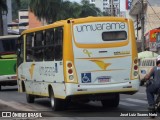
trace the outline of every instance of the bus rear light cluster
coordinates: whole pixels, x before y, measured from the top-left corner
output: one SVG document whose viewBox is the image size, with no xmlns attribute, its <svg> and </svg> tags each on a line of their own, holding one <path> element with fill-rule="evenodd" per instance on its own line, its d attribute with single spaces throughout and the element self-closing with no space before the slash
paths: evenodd
<svg viewBox="0 0 160 120">
<path fill-rule="evenodd" d="M 136 59 L 134 59 L 133 63 L 133 67 L 134 71 L 133 74 L 136 78 L 138 75 L 138 60 Z"/>
<path fill-rule="evenodd" d="M 67 71 L 69 80 L 73 81 L 74 80 L 73 71 L 73 66 L 72 62 L 68 62 L 67 65 Z"/>
</svg>

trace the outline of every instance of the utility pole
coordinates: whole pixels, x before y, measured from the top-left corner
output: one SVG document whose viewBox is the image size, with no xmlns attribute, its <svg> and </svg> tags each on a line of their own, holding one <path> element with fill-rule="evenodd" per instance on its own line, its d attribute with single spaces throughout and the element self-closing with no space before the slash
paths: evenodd
<svg viewBox="0 0 160 120">
<path fill-rule="evenodd" d="M 113 4 L 113 0 L 111 0 L 111 16 L 114 16 L 114 9 Z"/>
<path fill-rule="evenodd" d="M 1 28 L 0 32 L 0 36 L 3 36 L 3 29 L 4 31 L 3 26 L 3 17 L 2 12 L 2 8 L 0 8 L 0 30 Z"/>
<path fill-rule="evenodd" d="M 141 50 L 144 51 L 145 50 L 145 46 L 144 41 L 145 43 L 144 36 L 144 7 L 143 0 L 141 0 L 141 36 L 142 34 L 141 38 L 141 42 L 142 42 L 141 46 Z"/>
</svg>

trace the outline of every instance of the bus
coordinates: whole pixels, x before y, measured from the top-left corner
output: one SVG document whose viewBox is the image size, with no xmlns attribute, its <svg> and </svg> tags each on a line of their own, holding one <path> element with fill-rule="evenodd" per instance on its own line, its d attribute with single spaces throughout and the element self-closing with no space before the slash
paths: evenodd
<svg viewBox="0 0 160 120">
<path fill-rule="evenodd" d="M 0 36 L 0 91 L 2 88 L 2 86 L 8 86 L 17 85 L 16 69 L 16 65 L 17 55 L 16 56 L 17 49 L 16 51 L 17 40 L 19 36 L 20 35 L 8 35 L 4 36 Z"/>
<path fill-rule="evenodd" d="M 140 85 L 143 85 L 144 81 L 145 81 L 144 78 L 146 75 L 147 74 L 149 74 L 150 70 L 155 66 L 156 66 L 157 57 L 153 57 L 149 58 L 143 58 L 139 60 L 139 73 Z M 153 77 L 149 78 L 152 79 L 153 79 Z"/>
<path fill-rule="evenodd" d="M 50 98 L 51 107 L 53 111 L 62 110 L 67 107 L 68 103 L 71 101 L 93 101 L 97 100 L 102 102 L 102 107 L 118 107 L 120 99 L 120 94 L 133 94 L 137 92 L 139 88 L 138 65 L 138 61 L 136 43 L 134 32 L 133 23 L 131 19 L 129 19 L 118 17 L 85 17 L 87 18 L 71 19 L 58 21 L 52 24 L 36 28 L 25 30 L 18 41 L 18 57 L 17 62 L 18 70 L 17 74 L 18 78 L 18 88 L 19 92 L 26 92 L 26 102 L 33 103 L 36 98 L 42 97 L 46 97 Z"/>
</svg>

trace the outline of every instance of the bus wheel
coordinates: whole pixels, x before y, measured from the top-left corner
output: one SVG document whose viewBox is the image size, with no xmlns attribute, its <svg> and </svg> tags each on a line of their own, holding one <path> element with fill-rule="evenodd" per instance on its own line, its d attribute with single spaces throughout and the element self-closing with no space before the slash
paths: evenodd
<svg viewBox="0 0 160 120">
<path fill-rule="evenodd" d="M 34 103 L 34 101 L 35 97 L 33 95 L 27 94 L 26 93 L 26 98 L 28 103 Z"/>
<path fill-rule="evenodd" d="M 1 88 L 1 84 L 0 87 L 0 92 L 2 89 Z"/>
<path fill-rule="evenodd" d="M 118 107 L 120 98 L 119 94 L 115 94 L 113 98 L 114 99 L 111 99 L 101 100 L 101 102 L 104 108 L 111 107 L 116 107 L 114 108 Z"/>
<path fill-rule="evenodd" d="M 54 93 L 51 87 L 49 94 L 50 98 L 51 107 L 53 111 L 57 111 L 62 110 L 66 108 L 66 105 L 65 100 L 60 100 L 62 99 L 55 98 Z"/>
</svg>

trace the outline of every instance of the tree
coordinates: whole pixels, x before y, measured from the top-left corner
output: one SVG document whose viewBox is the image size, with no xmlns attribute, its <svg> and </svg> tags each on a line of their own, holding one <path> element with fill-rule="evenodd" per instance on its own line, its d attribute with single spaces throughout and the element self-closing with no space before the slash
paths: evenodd
<svg viewBox="0 0 160 120">
<path fill-rule="evenodd" d="M 0 0 L 0 36 L 4 35 L 3 34 L 3 12 L 8 12 L 7 5 L 6 4 L 6 0 Z"/>
<path fill-rule="evenodd" d="M 50 23 L 54 22 L 58 20 L 61 20 L 71 18 L 75 18 L 91 16 L 98 16 L 101 11 L 97 8 L 96 8 L 94 4 L 90 4 L 88 0 L 82 0 L 82 4 L 80 4 L 76 2 L 71 2 L 67 0 L 68 1 L 58 0 L 45 0 L 47 1 L 41 0 L 30 0 L 29 7 L 32 13 L 33 12 L 41 22 L 42 18 L 44 20 L 48 23 Z"/>
<path fill-rule="evenodd" d="M 48 1 L 42 0 L 30 0 L 29 7 L 31 11 L 32 12 L 36 15 L 39 20 L 45 19 L 47 21 L 45 22 L 51 23 L 49 22 L 57 21 L 58 17 L 58 16 L 60 13 L 60 11 L 62 0 L 46 0 Z"/>
<path fill-rule="evenodd" d="M 8 8 L 7 5 L 6 0 L 0 0 L 0 36 L 4 35 L 3 34 L 3 12 L 7 12 L 6 13 L 8 12 Z M 20 7 L 20 0 L 16 0 L 16 2 Z"/>
<path fill-rule="evenodd" d="M 96 7 L 95 4 L 91 4 L 90 5 L 89 0 L 82 0 L 81 3 L 82 4 L 81 7 L 81 12 L 79 16 L 80 17 L 94 16 L 102 16 L 102 13 L 99 8 Z"/>
<path fill-rule="evenodd" d="M 80 12 L 81 8 L 80 4 L 76 2 L 64 1 L 61 6 L 61 10 L 59 11 L 61 11 L 58 17 L 58 20 L 61 20 L 71 18 L 78 18 L 81 11 Z"/>
<path fill-rule="evenodd" d="M 15 0 L 12 0 L 12 19 L 14 20 L 18 19 L 18 11 L 22 9 L 28 9 L 29 4 L 29 0 L 20 0 L 20 5 L 17 4 Z"/>
</svg>

